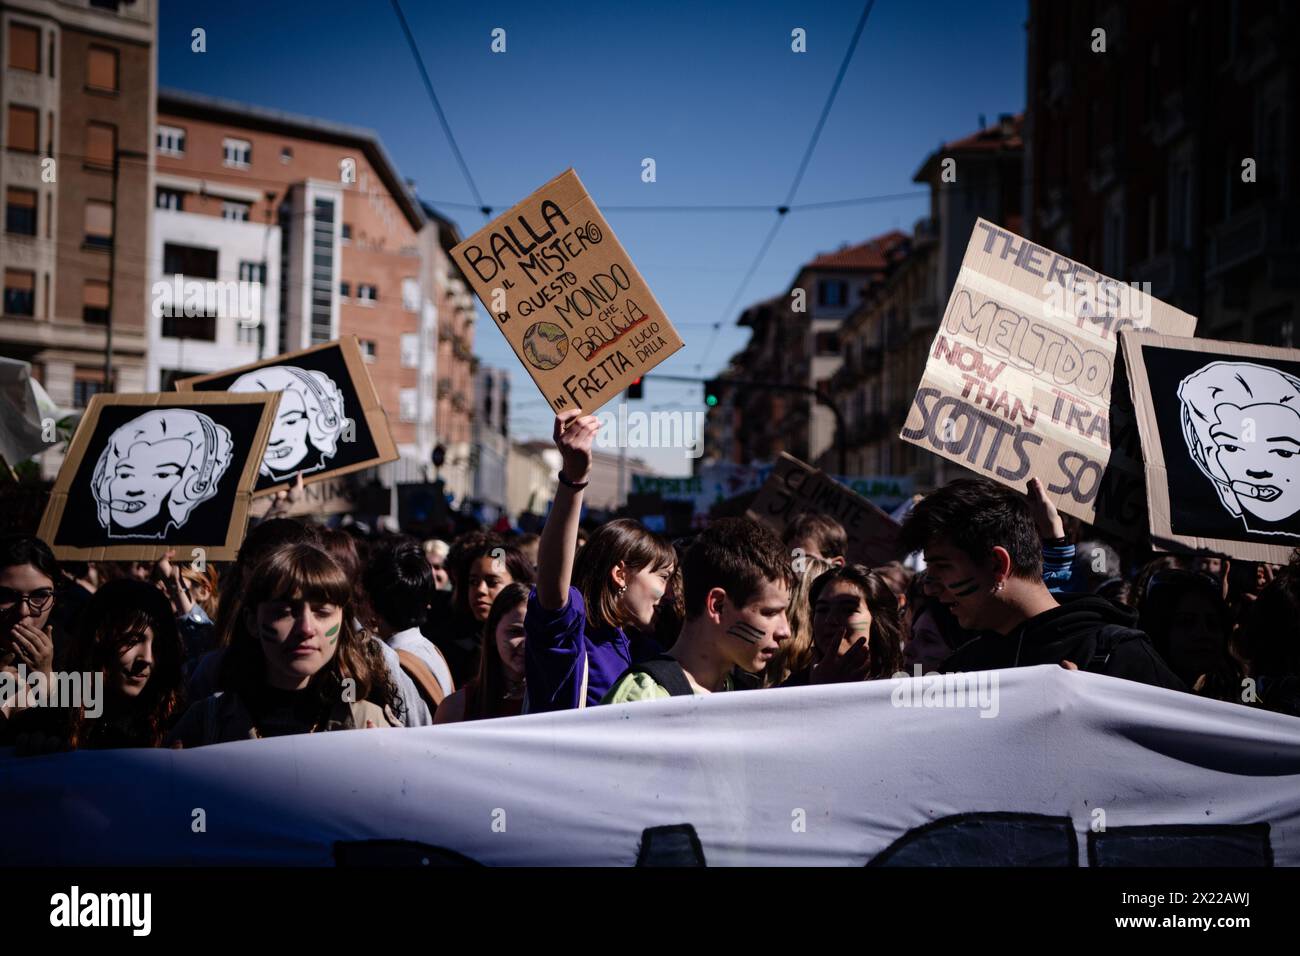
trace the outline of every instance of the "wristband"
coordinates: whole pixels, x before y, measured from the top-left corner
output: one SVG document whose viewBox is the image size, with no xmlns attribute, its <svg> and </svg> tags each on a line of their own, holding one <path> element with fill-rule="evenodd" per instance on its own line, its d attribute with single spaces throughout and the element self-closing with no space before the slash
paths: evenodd
<svg viewBox="0 0 1300 956">
<path fill-rule="evenodd" d="M 569 479 L 562 470 L 557 473 L 560 482 L 571 489 L 576 490 L 580 490 L 586 487 L 590 483 L 590 479 L 580 482 L 575 482 Z"/>
</svg>

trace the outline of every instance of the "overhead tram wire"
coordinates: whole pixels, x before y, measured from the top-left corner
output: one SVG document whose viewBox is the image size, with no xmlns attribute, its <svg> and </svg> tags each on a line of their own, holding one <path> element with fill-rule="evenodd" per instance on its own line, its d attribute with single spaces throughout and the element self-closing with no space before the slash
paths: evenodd
<svg viewBox="0 0 1300 956">
<path fill-rule="evenodd" d="M 728 320 L 775 237 L 785 216 L 789 212 L 835 100 L 874 4 L 874 0 L 867 0 L 814 129 L 784 203 L 777 210 L 777 218 L 731 301 L 718 322 L 702 360 L 695 365 L 698 371 L 707 363 L 717 339 L 723 322 Z"/>
<path fill-rule="evenodd" d="M 430 99 L 434 107 L 451 148 L 474 197 L 478 204 L 478 210 L 486 217 L 490 217 L 492 208 L 484 203 L 470 170 L 462 154 L 436 93 L 413 35 L 401 7 L 400 0 L 392 0 L 392 4 L 400 23 Z"/>
</svg>

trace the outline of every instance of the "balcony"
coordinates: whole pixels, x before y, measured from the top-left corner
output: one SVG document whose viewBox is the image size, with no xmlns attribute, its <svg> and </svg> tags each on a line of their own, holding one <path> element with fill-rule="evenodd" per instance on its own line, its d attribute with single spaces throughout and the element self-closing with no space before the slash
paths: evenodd
<svg viewBox="0 0 1300 956">
<path fill-rule="evenodd" d="M 909 310 L 908 316 L 909 320 L 908 325 L 909 334 L 914 334 L 922 332 L 929 332 L 938 328 L 939 316 L 938 306 L 933 302 L 919 302 L 913 304 Z"/>
<path fill-rule="evenodd" d="M 1168 301 L 1175 297 L 1177 291 L 1189 286 L 1192 276 L 1190 255 L 1184 250 L 1171 248 L 1162 253 L 1134 266 L 1133 271 L 1134 281 L 1150 283 L 1150 294 L 1156 298 Z"/>
<path fill-rule="evenodd" d="M 1263 254 L 1267 243 L 1267 217 L 1264 205 L 1256 203 L 1213 229 L 1207 257 L 1207 274 L 1217 275 Z"/>
</svg>

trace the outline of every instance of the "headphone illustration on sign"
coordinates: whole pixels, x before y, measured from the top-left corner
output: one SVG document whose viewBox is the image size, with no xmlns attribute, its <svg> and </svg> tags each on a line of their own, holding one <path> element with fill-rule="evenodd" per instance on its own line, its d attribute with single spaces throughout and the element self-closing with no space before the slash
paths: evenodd
<svg viewBox="0 0 1300 956">
<path fill-rule="evenodd" d="M 206 495 L 212 483 L 214 471 L 218 463 L 217 450 L 218 444 L 215 424 L 205 415 L 198 418 L 204 433 L 204 458 L 202 468 L 186 485 L 185 492 L 188 497 L 197 499 Z"/>
<path fill-rule="evenodd" d="M 311 372 L 291 366 L 280 366 L 304 384 L 317 400 L 320 410 L 315 423 L 317 428 L 322 431 L 333 431 L 339 428 L 340 424 L 339 416 L 334 410 L 332 401 L 321 384 Z"/>
</svg>

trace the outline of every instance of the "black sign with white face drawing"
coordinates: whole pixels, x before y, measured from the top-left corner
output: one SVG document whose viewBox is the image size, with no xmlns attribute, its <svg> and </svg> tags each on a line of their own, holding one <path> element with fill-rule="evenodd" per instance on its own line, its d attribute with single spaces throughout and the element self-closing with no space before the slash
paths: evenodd
<svg viewBox="0 0 1300 956">
<path fill-rule="evenodd" d="M 222 479 L 234 456 L 230 430 L 203 411 L 186 408 L 148 409 L 113 430 L 96 462 L 90 485 L 99 524 L 109 539 L 166 539 L 171 531 L 183 528 L 198 505 L 218 495 Z"/>
<path fill-rule="evenodd" d="M 1153 536 L 1250 560 L 1285 559 L 1291 548 L 1300 547 L 1300 351 L 1192 339 L 1194 348 L 1162 336 L 1157 344 L 1149 339 L 1125 338 L 1126 355 L 1132 343 L 1139 343 L 1140 359 L 1128 358 L 1130 369 L 1138 372 L 1142 381 L 1133 383 L 1143 425 L 1143 454 L 1151 465 L 1150 430 L 1154 425 L 1163 467 L 1147 474 L 1149 483 L 1165 486 L 1151 489 Z M 1266 557 L 1264 549 L 1277 549 Z"/>
<path fill-rule="evenodd" d="M 305 482 L 335 476 L 397 457 L 383 412 L 354 339 L 345 339 L 301 352 L 279 356 L 259 364 L 179 381 L 179 390 L 278 395 L 278 406 L 266 454 L 260 465 L 255 494 L 290 485 L 300 473 Z"/>
<path fill-rule="evenodd" d="M 145 557 L 173 546 L 201 546 L 217 559 L 242 540 L 257 464 L 261 459 L 271 427 L 273 396 L 190 396 L 169 394 L 97 396 L 74 438 L 42 524 L 42 533 L 61 557 L 89 557 L 88 550 L 111 557 Z"/>
</svg>

